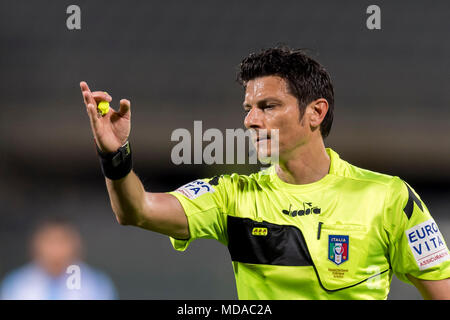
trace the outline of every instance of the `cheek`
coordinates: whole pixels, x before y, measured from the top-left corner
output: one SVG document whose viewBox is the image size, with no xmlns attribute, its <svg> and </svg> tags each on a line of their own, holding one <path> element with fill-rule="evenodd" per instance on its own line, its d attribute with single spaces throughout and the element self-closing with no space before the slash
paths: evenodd
<svg viewBox="0 0 450 320">
<path fill-rule="evenodd" d="M 287 122 L 284 126 L 280 127 L 279 136 L 279 144 L 280 148 L 288 148 L 297 146 L 302 143 L 307 137 L 307 130 L 305 130 L 304 124 L 299 121 L 297 117 L 291 121 Z"/>
<path fill-rule="evenodd" d="M 279 140 L 280 146 L 285 145 L 291 145 L 296 144 L 298 140 L 305 135 L 304 117 L 300 121 L 300 111 L 296 105 L 291 104 L 287 107 L 281 112 L 267 113 L 265 114 L 266 124 L 269 129 L 279 129 Z"/>
<path fill-rule="evenodd" d="M 284 143 L 288 143 L 291 142 L 293 143 L 301 137 L 305 135 L 300 124 L 298 124 L 294 126 L 284 127 L 280 130 L 280 139 L 284 140 Z"/>
</svg>

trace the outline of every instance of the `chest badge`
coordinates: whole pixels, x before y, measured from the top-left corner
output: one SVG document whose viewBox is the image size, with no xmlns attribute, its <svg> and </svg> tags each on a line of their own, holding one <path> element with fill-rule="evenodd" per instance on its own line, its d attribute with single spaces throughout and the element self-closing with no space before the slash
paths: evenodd
<svg viewBox="0 0 450 320">
<path fill-rule="evenodd" d="M 339 265 L 347 261 L 349 257 L 349 235 L 329 235 L 328 240 L 328 259 L 337 265 Z"/>
<path fill-rule="evenodd" d="M 256 227 L 252 229 L 252 235 L 257 236 L 267 236 L 268 232 L 268 229 L 264 227 Z"/>
</svg>

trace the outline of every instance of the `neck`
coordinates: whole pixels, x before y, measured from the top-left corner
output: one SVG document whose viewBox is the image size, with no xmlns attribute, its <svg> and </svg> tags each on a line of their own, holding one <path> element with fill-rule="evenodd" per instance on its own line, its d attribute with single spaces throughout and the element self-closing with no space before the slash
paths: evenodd
<svg viewBox="0 0 450 320">
<path fill-rule="evenodd" d="M 325 149 L 325 147 L 322 139 L 318 139 L 315 143 L 311 142 L 300 146 L 295 150 L 285 159 L 280 159 L 279 163 L 276 166 L 276 172 L 279 178 L 286 183 L 295 184 L 307 184 L 315 182 L 321 179 L 329 173 L 330 163 L 330 158 Z"/>
</svg>

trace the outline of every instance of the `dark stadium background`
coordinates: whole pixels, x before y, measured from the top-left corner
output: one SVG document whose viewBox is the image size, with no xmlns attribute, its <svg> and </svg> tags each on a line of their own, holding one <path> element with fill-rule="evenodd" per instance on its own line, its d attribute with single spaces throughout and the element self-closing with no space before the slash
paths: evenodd
<svg viewBox="0 0 450 320">
<path fill-rule="evenodd" d="M 34 223 L 43 217 L 56 215 L 68 218 L 80 229 L 86 249 L 85 256 L 88 263 L 105 271 L 112 277 L 122 299 L 236 299 L 236 292 L 231 263 L 226 248 L 212 240 L 196 240 L 184 254 L 173 250 L 167 237 L 132 227 L 123 227 L 117 224 L 110 208 L 78 83 L 84 79 L 94 90 L 107 90 L 113 97 L 115 107 L 121 97 L 132 101 L 132 142 L 136 171 L 152 191 L 167 191 L 196 178 L 227 172 L 247 173 L 258 168 L 242 166 L 172 165 L 170 133 L 177 128 L 193 129 L 193 120 L 203 120 L 203 128 L 242 128 L 242 90 L 235 82 L 236 68 L 241 59 L 250 52 L 279 43 L 306 48 L 327 67 L 334 81 L 336 96 L 335 121 L 326 145 L 333 148 L 345 159 L 361 167 L 400 176 L 412 185 L 426 203 L 448 241 L 450 237 L 450 207 L 449 68 L 450 44 L 448 40 L 450 1 L 438 1 L 205 1 L 23 1 L 1 0 L 0 5 L 0 88 L 1 92 L 0 141 L 0 277 L 27 261 L 27 240 Z M 420 299 L 415 289 L 394 279 L 389 299 Z M 66 7 L 75 3 L 81 7 L 81 31 L 69 31 L 66 27 Z M 366 7 L 375 3 L 381 7 L 381 30 L 371 31 L 366 28 Z"/>
</svg>

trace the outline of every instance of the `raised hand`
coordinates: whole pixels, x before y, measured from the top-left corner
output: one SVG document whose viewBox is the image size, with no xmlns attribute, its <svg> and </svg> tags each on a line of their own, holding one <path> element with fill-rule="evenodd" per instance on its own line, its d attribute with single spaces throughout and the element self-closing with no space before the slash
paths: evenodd
<svg viewBox="0 0 450 320">
<path fill-rule="evenodd" d="M 111 102 L 112 98 L 107 93 L 100 91 L 91 92 L 86 82 L 82 81 L 80 85 L 84 101 L 90 121 L 93 134 L 98 147 L 103 152 L 107 153 L 116 151 L 126 142 L 130 134 L 131 122 L 130 100 L 124 99 L 121 100 L 118 112 L 111 108 L 108 113 L 103 116 L 97 111 L 97 104 L 101 101 L 106 101 Z"/>
</svg>

